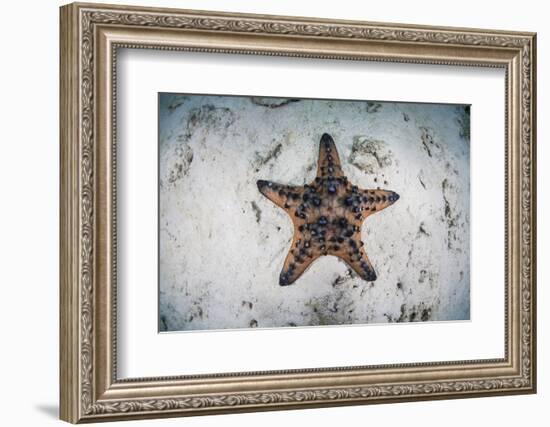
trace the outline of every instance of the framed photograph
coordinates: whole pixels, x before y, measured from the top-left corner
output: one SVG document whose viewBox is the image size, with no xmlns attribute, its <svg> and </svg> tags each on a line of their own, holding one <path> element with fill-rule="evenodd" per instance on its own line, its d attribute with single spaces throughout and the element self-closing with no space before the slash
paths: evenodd
<svg viewBox="0 0 550 427">
<path fill-rule="evenodd" d="M 536 392 L 536 287 L 535 34 L 515 32 L 87 4 L 72 4 L 61 7 L 61 215 L 60 352 L 61 418 L 71 423 L 526 393 Z"/>
</svg>

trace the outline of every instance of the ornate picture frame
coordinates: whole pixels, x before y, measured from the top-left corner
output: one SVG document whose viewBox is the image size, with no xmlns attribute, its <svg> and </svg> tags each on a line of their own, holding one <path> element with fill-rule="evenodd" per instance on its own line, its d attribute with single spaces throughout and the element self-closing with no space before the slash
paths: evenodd
<svg viewBox="0 0 550 427">
<path fill-rule="evenodd" d="M 60 120 L 61 153 L 60 284 L 60 418 L 71 423 L 267 410 L 529 393 L 536 393 L 536 101 L 536 34 L 530 33 L 359 22 L 76 3 L 61 7 Z M 284 371 L 225 373 L 193 376 L 122 379 L 117 378 L 116 291 L 117 247 L 116 222 L 116 61 L 119 48 L 167 50 L 420 64 L 435 64 L 502 68 L 506 73 L 505 102 L 505 231 L 505 327 L 504 357 L 498 359 L 302 369 Z"/>
</svg>

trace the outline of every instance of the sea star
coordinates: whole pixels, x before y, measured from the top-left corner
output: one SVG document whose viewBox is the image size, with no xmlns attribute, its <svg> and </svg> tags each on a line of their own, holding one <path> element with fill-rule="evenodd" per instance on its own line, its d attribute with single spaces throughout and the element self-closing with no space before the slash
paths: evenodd
<svg viewBox="0 0 550 427">
<path fill-rule="evenodd" d="M 363 241 L 361 241 L 361 225 L 366 218 L 395 203 L 400 198 L 396 192 L 385 190 L 365 190 L 351 184 L 343 173 L 340 160 L 333 138 L 325 132 L 320 141 L 317 175 L 314 181 L 303 186 L 291 186 L 278 184 L 264 180 L 258 180 L 257 185 L 260 192 L 275 204 L 285 210 L 294 224 L 294 235 L 290 250 L 284 262 L 279 281 L 280 286 L 286 286 L 295 282 L 314 260 L 324 255 L 333 255 L 342 259 L 366 281 L 375 281 L 377 276 L 366 254 Z"/>
</svg>

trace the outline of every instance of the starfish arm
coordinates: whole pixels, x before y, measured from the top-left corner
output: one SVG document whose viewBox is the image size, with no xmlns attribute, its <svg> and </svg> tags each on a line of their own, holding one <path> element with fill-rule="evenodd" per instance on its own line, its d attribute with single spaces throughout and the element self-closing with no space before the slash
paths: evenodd
<svg viewBox="0 0 550 427">
<path fill-rule="evenodd" d="M 305 238 L 303 234 L 295 232 L 291 247 L 285 259 L 279 279 L 279 284 L 282 286 L 286 286 L 290 285 L 296 281 L 315 259 L 316 259 L 321 255 L 316 249 L 311 247 L 309 241 Z"/>
<path fill-rule="evenodd" d="M 381 190 L 363 190 L 361 199 L 362 203 L 362 210 L 364 213 L 363 217 L 369 216 L 386 208 L 394 204 L 400 197 L 397 193 L 387 190 Z"/>
<path fill-rule="evenodd" d="M 399 195 L 393 191 L 383 190 L 359 190 L 356 186 L 352 186 L 351 191 L 343 196 L 343 201 L 342 206 L 345 210 L 348 217 L 358 221 L 364 220 L 371 215 L 380 211 L 392 205 L 399 199 Z"/>
<path fill-rule="evenodd" d="M 343 177 L 344 175 L 342 169 L 340 160 L 333 138 L 328 134 L 326 133 L 322 135 L 319 147 L 319 151 L 317 175 L 319 177 L 327 176 L 338 177 Z"/>
<path fill-rule="evenodd" d="M 375 281 L 377 277 L 376 273 L 363 247 L 361 247 L 356 251 L 338 255 L 362 278 L 367 281 Z"/>
<path fill-rule="evenodd" d="M 288 211 L 293 208 L 295 209 L 301 202 L 303 190 L 303 187 L 299 187 L 283 185 L 264 180 L 258 180 L 257 183 L 258 188 L 261 193 L 275 204 L 280 207 Z"/>
<path fill-rule="evenodd" d="M 356 187 L 352 188 L 352 192 L 345 196 L 344 201 L 344 205 L 346 209 L 356 220 L 365 219 L 369 216 L 382 210 L 392 205 L 401 197 L 396 192 L 385 190 L 358 190 Z"/>
</svg>

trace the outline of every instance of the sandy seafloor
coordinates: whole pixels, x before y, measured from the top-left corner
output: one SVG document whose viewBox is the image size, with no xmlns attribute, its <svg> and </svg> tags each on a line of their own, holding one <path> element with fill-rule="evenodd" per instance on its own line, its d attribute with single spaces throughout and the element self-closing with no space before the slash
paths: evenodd
<svg viewBox="0 0 550 427">
<path fill-rule="evenodd" d="M 160 94 L 159 104 L 159 330 L 165 331 L 430 321 L 467 320 L 470 315 L 470 136 L 469 107 L 452 105 L 354 101 L 302 100 L 290 102 L 286 99 Z M 260 194 L 255 183 L 260 178 L 284 184 L 303 185 L 314 179 L 320 136 L 326 132 L 333 136 L 347 177 L 361 188 L 381 188 L 396 191 L 401 197 L 397 203 L 365 221 L 361 230 L 367 253 L 378 275 L 375 282 L 364 282 L 342 261 L 332 256 L 321 257 L 291 286 L 279 287 L 279 275 L 293 235 L 292 223 L 287 214 Z"/>
</svg>

